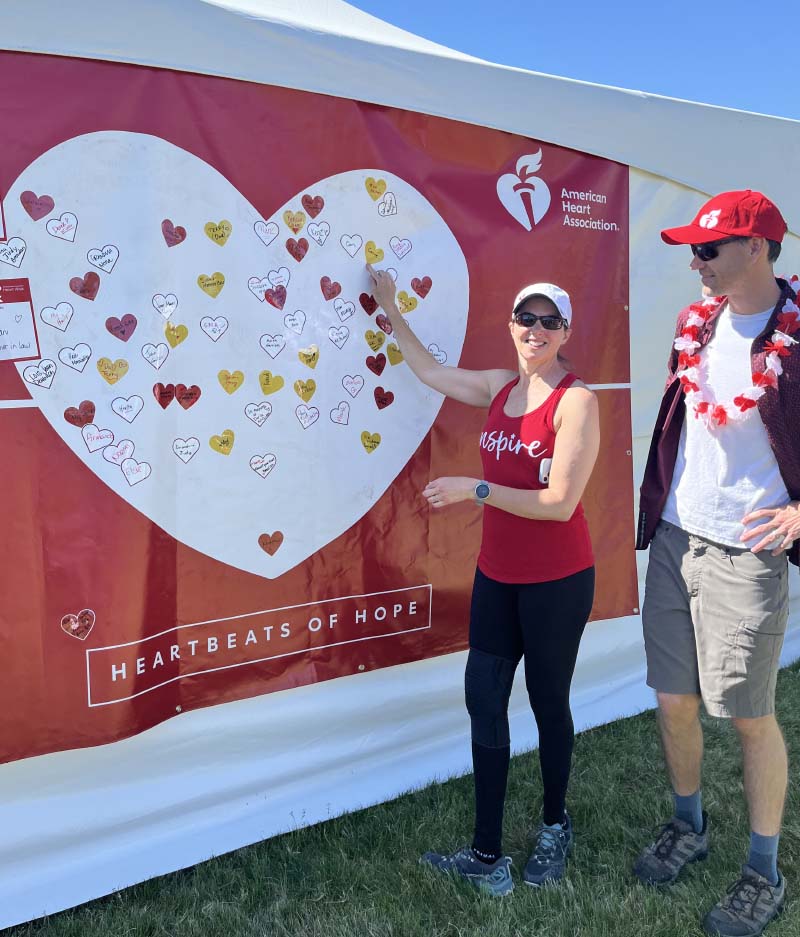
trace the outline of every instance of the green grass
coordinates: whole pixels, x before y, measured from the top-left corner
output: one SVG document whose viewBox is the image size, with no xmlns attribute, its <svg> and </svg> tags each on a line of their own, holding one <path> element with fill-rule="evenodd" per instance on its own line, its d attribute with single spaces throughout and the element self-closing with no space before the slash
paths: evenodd
<svg viewBox="0 0 800 937">
<path fill-rule="evenodd" d="M 508 899 L 493 899 L 418 866 L 417 857 L 429 848 L 451 850 L 470 839 L 472 808 L 471 777 L 461 778 L 406 795 L 392 802 L 273 839 L 60 914 L 6 931 L 7 937 L 259 937 L 531 937 L 687 937 L 702 934 L 700 919 L 731 882 L 746 854 L 748 826 L 743 796 L 738 743 L 729 723 L 706 719 L 705 804 L 711 816 L 711 854 L 706 862 L 693 866 L 672 889 L 660 893 L 637 884 L 629 871 L 635 855 L 669 813 L 670 801 L 652 712 L 581 734 L 576 742 L 570 806 L 578 839 L 565 882 L 555 888 L 536 890 L 519 885 Z M 541 793 L 535 752 L 513 758 L 505 827 L 505 849 L 513 856 L 517 878 L 527 858 L 531 830 L 538 817 Z M 795 784 L 790 786 L 780 858 L 790 894 L 784 914 L 769 927 L 770 937 L 800 935 L 798 884 L 800 877 L 800 801 Z M 800 664 L 781 672 L 778 689 L 779 715 L 789 746 L 793 777 L 800 762 Z"/>
</svg>

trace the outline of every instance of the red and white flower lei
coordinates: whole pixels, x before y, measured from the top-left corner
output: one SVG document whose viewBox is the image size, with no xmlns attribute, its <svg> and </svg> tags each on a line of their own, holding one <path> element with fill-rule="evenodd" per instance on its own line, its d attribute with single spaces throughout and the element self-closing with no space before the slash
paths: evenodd
<svg viewBox="0 0 800 937">
<path fill-rule="evenodd" d="M 752 383 L 729 401 L 721 403 L 708 399 L 700 374 L 700 361 L 698 336 L 703 325 L 719 308 L 725 297 L 711 297 L 691 306 L 689 315 L 680 335 L 673 344 L 679 355 L 676 373 L 685 394 L 687 408 L 710 429 L 745 419 L 769 386 L 777 389 L 777 379 L 783 372 L 781 358 L 789 356 L 800 339 L 792 336 L 800 331 L 800 307 L 797 303 L 800 278 L 793 276 L 787 280 L 795 293 L 795 300 L 787 299 L 778 318 L 778 325 L 766 347 L 767 354 L 764 371 L 752 373 Z"/>
</svg>

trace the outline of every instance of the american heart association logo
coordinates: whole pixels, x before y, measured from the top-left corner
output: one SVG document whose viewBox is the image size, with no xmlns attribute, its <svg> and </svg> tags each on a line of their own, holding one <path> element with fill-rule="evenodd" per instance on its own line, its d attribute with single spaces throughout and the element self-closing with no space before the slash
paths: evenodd
<svg viewBox="0 0 800 937">
<path fill-rule="evenodd" d="M 536 153 L 519 157 L 516 166 L 516 174 L 506 173 L 499 178 L 497 184 L 498 197 L 508 213 L 527 230 L 531 231 L 542 219 L 550 207 L 551 199 L 550 190 L 546 183 L 534 175 L 541 169 L 542 153 L 541 148 Z"/>
</svg>

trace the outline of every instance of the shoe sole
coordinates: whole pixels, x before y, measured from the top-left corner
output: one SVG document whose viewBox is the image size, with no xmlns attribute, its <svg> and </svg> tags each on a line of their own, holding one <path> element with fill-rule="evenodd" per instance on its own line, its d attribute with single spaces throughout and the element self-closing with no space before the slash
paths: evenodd
<svg viewBox="0 0 800 937">
<path fill-rule="evenodd" d="M 705 861 L 708 856 L 708 849 L 687 860 L 677 871 L 674 876 L 668 879 L 658 880 L 654 880 L 640 876 L 634 868 L 633 874 L 641 884 L 657 888 L 666 887 L 675 883 L 687 866 L 697 862 Z"/>
</svg>

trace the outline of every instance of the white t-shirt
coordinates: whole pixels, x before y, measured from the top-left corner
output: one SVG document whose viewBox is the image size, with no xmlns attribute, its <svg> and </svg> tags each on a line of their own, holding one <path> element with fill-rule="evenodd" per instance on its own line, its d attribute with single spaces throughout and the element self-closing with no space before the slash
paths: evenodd
<svg viewBox="0 0 800 937">
<path fill-rule="evenodd" d="M 682 429 L 672 483 L 661 517 L 687 531 L 724 545 L 741 548 L 755 545 L 756 540 L 743 544 L 740 539 L 745 530 L 740 520 L 748 513 L 763 508 L 775 508 L 788 504 L 790 500 L 758 410 L 756 406 L 748 410 L 744 419 L 711 429 L 687 412 Z M 726 306 L 718 317 L 713 337 L 700 352 L 699 372 L 706 398 L 716 403 L 726 403 L 752 384 L 751 343 L 763 330 L 773 309 L 754 315 L 733 314 Z"/>
</svg>

